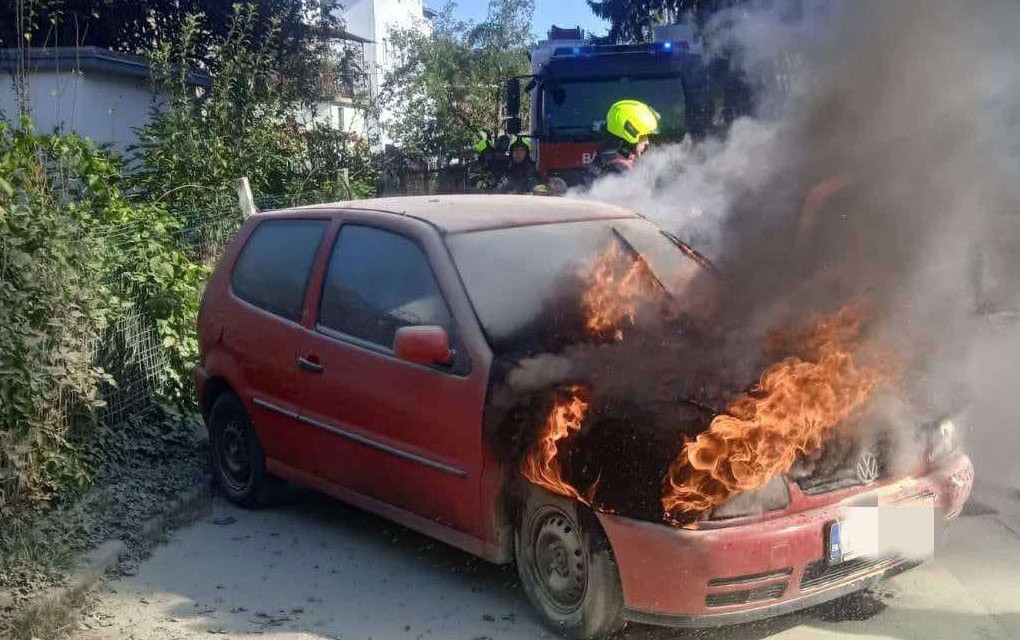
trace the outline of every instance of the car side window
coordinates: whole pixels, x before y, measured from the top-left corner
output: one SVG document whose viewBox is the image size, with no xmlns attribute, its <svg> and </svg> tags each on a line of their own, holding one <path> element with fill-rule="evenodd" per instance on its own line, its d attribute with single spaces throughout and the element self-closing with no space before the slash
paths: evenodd
<svg viewBox="0 0 1020 640">
<path fill-rule="evenodd" d="M 334 247 L 324 282 L 318 323 L 324 327 L 392 350 L 396 331 L 405 326 L 438 325 L 453 333 L 453 320 L 424 253 L 415 242 L 399 234 L 377 228 L 355 225 L 343 225 Z"/>
<path fill-rule="evenodd" d="M 255 306 L 293 321 L 299 321 L 313 262 L 328 225 L 326 220 L 268 220 L 259 224 L 246 243 L 233 269 L 231 284 L 235 295 Z"/>
</svg>

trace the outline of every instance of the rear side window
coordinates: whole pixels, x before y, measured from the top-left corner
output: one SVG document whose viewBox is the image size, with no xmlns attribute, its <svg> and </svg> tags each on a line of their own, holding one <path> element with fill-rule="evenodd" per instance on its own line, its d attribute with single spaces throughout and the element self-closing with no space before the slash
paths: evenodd
<svg viewBox="0 0 1020 640">
<path fill-rule="evenodd" d="M 453 335 L 452 319 L 424 253 L 416 243 L 401 235 L 380 229 L 346 224 L 341 228 L 325 279 L 320 309 L 319 325 L 335 331 L 391 349 L 396 331 L 403 326 L 439 325 Z"/>
<path fill-rule="evenodd" d="M 238 297 L 262 309 L 291 320 L 299 320 L 312 265 L 328 224 L 325 220 L 270 220 L 261 223 L 248 240 L 235 265 L 232 277 L 232 289 Z"/>
</svg>

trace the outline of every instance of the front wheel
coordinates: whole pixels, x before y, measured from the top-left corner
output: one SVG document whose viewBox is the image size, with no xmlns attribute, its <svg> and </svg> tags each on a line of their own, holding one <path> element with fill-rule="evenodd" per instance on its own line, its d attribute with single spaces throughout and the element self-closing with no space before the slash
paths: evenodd
<svg viewBox="0 0 1020 640">
<path fill-rule="evenodd" d="M 594 517 L 582 519 L 580 510 L 586 508 L 573 501 L 530 486 L 522 508 L 515 538 L 515 555 L 518 572 L 525 592 L 531 602 L 542 614 L 548 625 L 565 637 L 575 639 L 603 638 L 624 626 L 622 589 L 617 567 L 608 541 Z"/>
</svg>

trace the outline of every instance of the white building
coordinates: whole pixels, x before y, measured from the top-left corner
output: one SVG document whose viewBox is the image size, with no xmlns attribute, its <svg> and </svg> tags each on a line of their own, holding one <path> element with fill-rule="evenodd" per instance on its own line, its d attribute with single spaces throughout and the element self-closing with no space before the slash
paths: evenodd
<svg viewBox="0 0 1020 640">
<path fill-rule="evenodd" d="M 52 48 L 0 49 L 0 116 L 12 121 L 18 117 L 23 106 L 33 120 L 36 130 L 41 133 L 56 131 L 67 133 L 73 132 L 101 144 L 110 144 L 122 153 L 137 140 L 135 130 L 149 121 L 152 107 L 159 97 L 154 95 L 149 80 L 149 65 L 141 57 L 94 47 L 57 47 Z M 207 74 L 189 74 L 189 82 L 196 87 L 211 87 L 211 81 Z"/>
<path fill-rule="evenodd" d="M 402 29 L 418 29 L 426 32 L 431 30 L 431 11 L 424 6 L 422 0 L 348 0 L 344 5 L 343 17 L 348 31 L 372 42 L 365 45 L 365 70 L 368 75 L 370 96 L 373 100 L 379 95 L 386 73 L 394 69 L 399 62 L 391 38 L 391 31 Z M 384 128 L 394 115 L 390 112 L 382 112 L 380 116 L 379 142 L 385 146 L 389 141 Z"/>
<path fill-rule="evenodd" d="M 336 130 L 366 138 L 370 134 L 363 100 L 369 97 L 368 75 L 360 73 L 350 77 L 341 72 L 337 62 L 333 61 L 323 66 L 319 82 L 319 93 L 317 101 L 312 109 L 303 109 L 297 114 L 298 120 L 308 127 L 315 125 L 325 126 Z M 352 58 L 360 71 L 367 71 L 366 52 L 373 41 L 344 29 L 330 36 L 330 43 L 338 58 Z"/>
</svg>

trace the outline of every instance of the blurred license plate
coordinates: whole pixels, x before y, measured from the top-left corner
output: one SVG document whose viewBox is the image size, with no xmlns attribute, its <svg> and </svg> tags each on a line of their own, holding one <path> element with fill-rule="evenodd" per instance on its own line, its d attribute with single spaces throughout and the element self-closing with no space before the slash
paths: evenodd
<svg viewBox="0 0 1020 640">
<path fill-rule="evenodd" d="M 859 553 L 859 534 L 855 534 L 853 525 L 845 519 L 838 519 L 829 524 L 827 538 L 828 560 L 830 564 L 837 564 L 856 557 Z"/>
<path fill-rule="evenodd" d="M 935 547 L 935 536 L 939 528 L 935 526 L 937 516 L 933 496 L 921 496 L 911 500 L 888 506 L 847 508 L 840 518 L 830 522 L 826 530 L 826 558 L 830 564 L 837 564 L 860 556 L 881 557 L 895 555 L 903 557 L 921 558 L 933 555 Z"/>
</svg>

